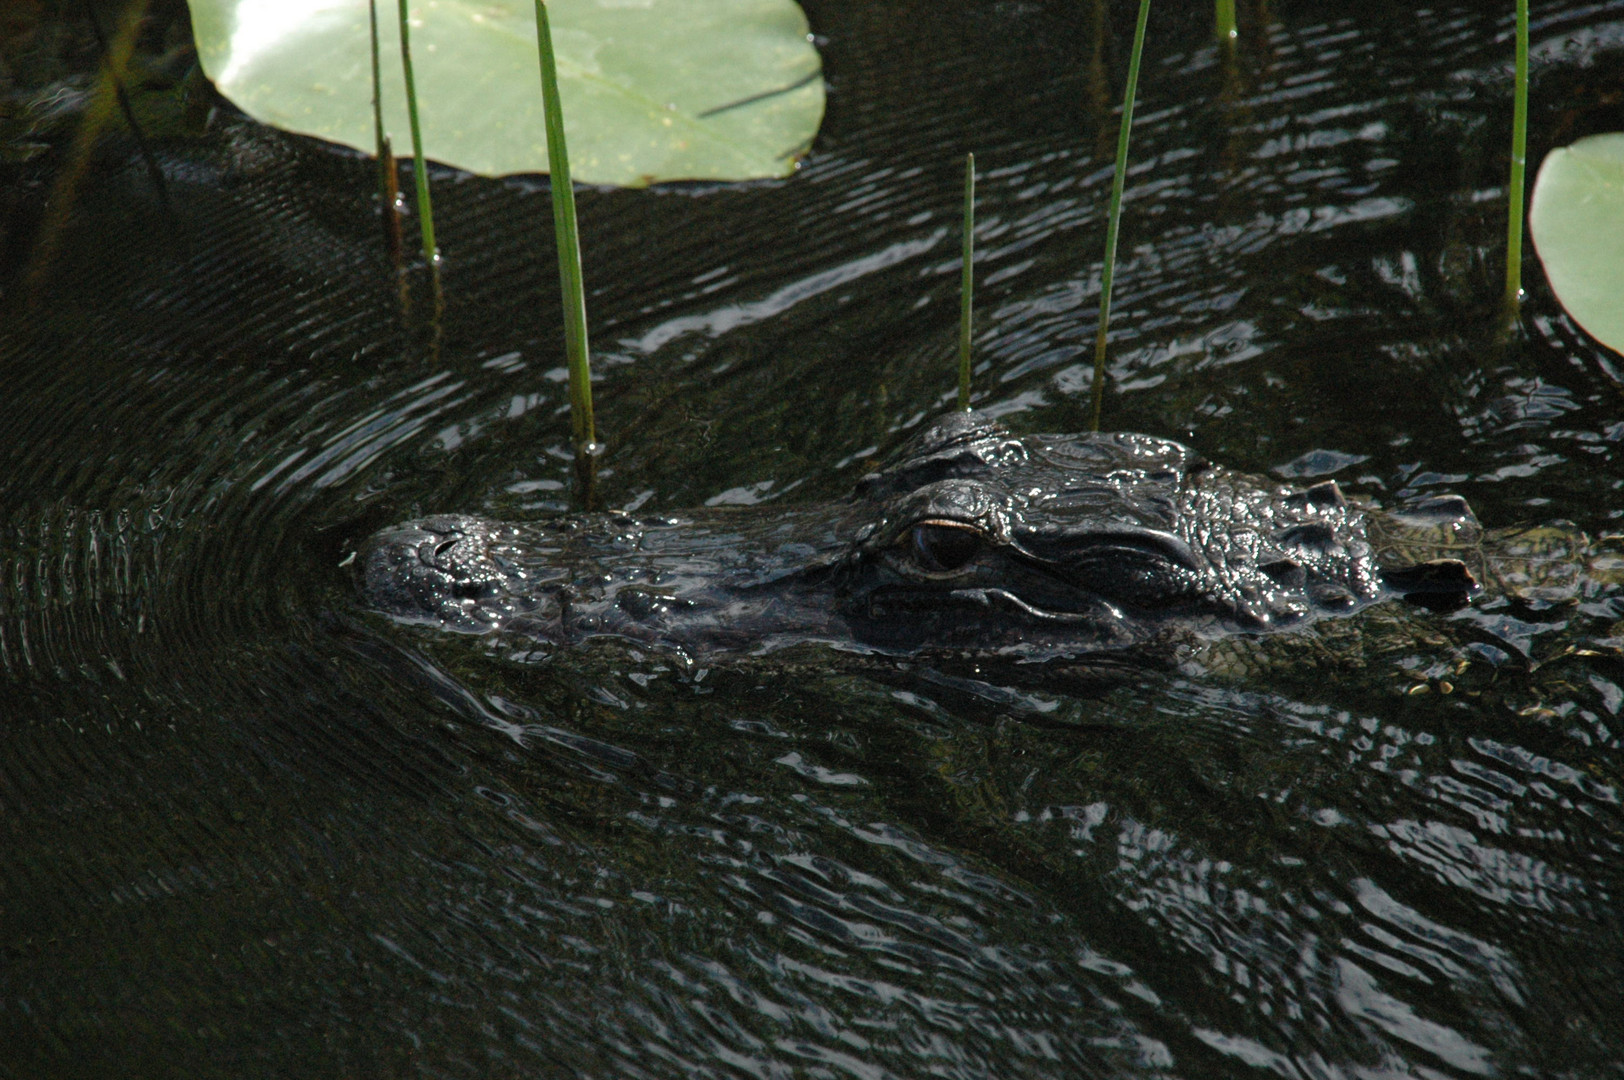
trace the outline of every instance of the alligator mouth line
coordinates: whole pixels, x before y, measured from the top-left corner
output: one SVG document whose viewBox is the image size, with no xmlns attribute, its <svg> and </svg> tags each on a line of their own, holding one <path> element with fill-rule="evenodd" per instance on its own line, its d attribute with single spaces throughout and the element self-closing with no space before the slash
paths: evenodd
<svg viewBox="0 0 1624 1080">
<path fill-rule="evenodd" d="M 1100 597 L 1092 597 L 1098 605 L 1097 611 L 1058 611 L 1037 607 L 1003 588 L 956 589 L 947 595 L 954 599 L 966 600 L 985 607 L 999 609 L 1020 614 L 1035 621 L 1055 626 L 1071 626 L 1092 625 L 1103 618 L 1107 620 L 1124 621 L 1126 616 L 1120 608 Z"/>
</svg>

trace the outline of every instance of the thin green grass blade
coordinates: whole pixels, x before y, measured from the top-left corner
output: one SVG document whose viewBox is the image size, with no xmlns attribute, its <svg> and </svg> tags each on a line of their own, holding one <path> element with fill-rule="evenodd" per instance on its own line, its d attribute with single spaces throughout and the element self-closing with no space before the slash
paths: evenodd
<svg viewBox="0 0 1624 1080">
<path fill-rule="evenodd" d="M 1506 278 L 1504 300 L 1505 317 L 1508 323 L 1516 318 L 1522 293 L 1521 278 L 1526 159 L 1529 20 L 1527 0 L 1517 0 L 1515 81 L 1511 168 L 1508 189 L 1508 221 Z"/>
<path fill-rule="evenodd" d="M 585 474 L 595 450 L 595 428 L 592 408 L 587 327 L 577 221 L 553 47 L 545 0 L 535 0 L 535 9 L 550 172 L 550 183 L 564 315 L 572 424 L 578 469 Z"/>
<path fill-rule="evenodd" d="M 964 187 L 959 352 L 959 383 L 958 408 L 966 411 L 970 410 L 973 268 L 973 250 L 975 169 L 973 153 L 966 153 Z"/>
<path fill-rule="evenodd" d="M 402 62 L 414 156 L 414 175 L 424 258 L 438 282 L 438 258 L 431 203 L 410 52 L 407 0 L 397 0 L 397 4 Z"/>
<path fill-rule="evenodd" d="M 1216 0 L 1216 37 L 1221 43 L 1228 44 L 1233 42 L 1237 36 L 1236 11 L 1235 0 Z"/>
<path fill-rule="evenodd" d="M 1141 0 L 1131 56 L 1118 141 L 1114 176 L 1108 211 L 1106 246 L 1102 275 L 1101 306 L 1096 338 L 1091 410 L 1091 431 L 1100 430 L 1105 375 L 1107 334 L 1122 200 L 1134 105 L 1150 0 Z"/>
</svg>

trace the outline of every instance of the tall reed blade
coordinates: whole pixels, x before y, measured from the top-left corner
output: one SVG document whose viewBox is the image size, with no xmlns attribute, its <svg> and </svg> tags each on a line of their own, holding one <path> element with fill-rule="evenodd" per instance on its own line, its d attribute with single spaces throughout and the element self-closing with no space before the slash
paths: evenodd
<svg viewBox="0 0 1624 1080">
<path fill-rule="evenodd" d="M 1216 36 L 1220 43 L 1226 45 L 1233 43 L 1237 35 L 1236 10 L 1235 0 L 1216 0 Z"/>
<path fill-rule="evenodd" d="M 975 169 L 973 153 L 966 153 L 964 187 L 959 350 L 959 383 L 958 408 L 966 411 L 970 410 L 973 270 L 973 250 Z"/>
<path fill-rule="evenodd" d="M 372 106 L 375 134 L 375 147 L 381 165 L 383 145 L 386 137 L 382 119 L 381 100 L 381 71 L 379 33 L 377 11 L 377 0 L 369 0 L 370 59 L 371 63 Z"/>
<path fill-rule="evenodd" d="M 586 486 L 590 502 L 591 467 L 597 449 L 591 395 L 588 337 L 577 221 L 554 54 L 545 0 L 535 0 L 535 6 L 553 213 L 561 285 L 569 377 L 569 391 L 577 471 Z"/>
<path fill-rule="evenodd" d="M 1096 338 L 1091 410 L 1091 430 L 1098 431 L 1100 427 L 1105 376 L 1107 335 L 1121 207 L 1135 98 L 1150 1 L 1141 0 L 1131 55 L 1118 141 L 1114 176 L 1108 211 L 1106 246 L 1102 273 L 1101 306 Z"/>
<path fill-rule="evenodd" d="M 397 0 L 401 54 L 414 157 L 414 175 L 424 258 L 429 266 L 438 293 L 438 258 L 431 203 L 410 52 L 407 0 Z"/>
<path fill-rule="evenodd" d="M 1504 313 L 1508 324 L 1516 319 L 1522 293 L 1520 279 L 1521 275 L 1526 157 L 1529 21 L 1527 0 L 1517 0 L 1514 107 L 1510 178 L 1508 186 L 1508 231 Z"/>
</svg>

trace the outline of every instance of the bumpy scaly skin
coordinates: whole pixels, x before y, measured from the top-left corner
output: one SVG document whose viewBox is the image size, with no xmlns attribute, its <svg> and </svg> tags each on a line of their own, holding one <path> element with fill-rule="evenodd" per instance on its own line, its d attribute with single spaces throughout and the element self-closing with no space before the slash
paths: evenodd
<svg viewBox="0 0 1624 1080">
<path fill-rule="evenodd" d="M 768 507 L 700 511 L 670 519 L 601 513 L 520 525 L 452 515 L 409 522 L 370 539 L 360 559 L 360 589 L 368 606 L 399 618 L 477 634 L 493 631 L 555 646 L 602 635 L 680 648 L 695 654 L 762 650 L 806 640 L 892 654 L 946 652 L 1023 660 L 1082 657 L 1144 645 L 1175 634 L 1204 636 L 1271 631 L 1351 612 L 1394 594 L 1426 594 L 1446 603 L 1463 602 L 1476 586 L 1463 563 L 1410 549 L 1403 566 L 1380 566 L 1371 541 L 1372 521 L 1330 482 L 1296 490 L 1209 464 L 1176 442 L 1130 434 L 1013 437 L 992 420 L 960 412 L 918 436 L 891 467 L 865 478 L 848 502 L 784 510 Z M 1476 532 L 1469 512 L 1460 500 L 1441 500 L 1420 512 L 1441 549 Z"/>
</svg>

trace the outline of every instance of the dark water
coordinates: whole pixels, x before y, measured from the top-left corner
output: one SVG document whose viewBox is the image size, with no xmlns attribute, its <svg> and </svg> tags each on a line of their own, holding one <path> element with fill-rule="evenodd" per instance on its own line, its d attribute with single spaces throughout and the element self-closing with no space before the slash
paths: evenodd
<svg viewBox="0 0 1624 1080">
<path fill-rule="evenodd" d="M 1624 768 L 1619 610 L 1605 579 L 1536 583 L 1452 617 L 1387 612 L 1341 631 L 1375 641 L 1368 662 L 1143 679 L 1093 698 L 854 673 L 815 650 L 702 671 L 609 645 L 535 664 L 488 652 L 480 641 L 399 627 L 360 611 L 340 560 L 373 529 L 428 511 L 535 517 L 567 505 L 567 434 L 546 193 L 537 187 L 435 175 L 448 304 L 441 339 L 401 320 L 367 200 L 368 165 L 222 117 L 206 139 L 160 141 L 173 212 L 166 216 L 125 143 L 110 142 L 85 182 L 47 287 L 25 306 L 19 257 L 4 267 L 0 455 L 0 1076 L 1430 1077 L 1624 1074 Z M 1439 489 L 1466 494 L 1488 525 L 1565 520 L 1598 537 L 1624 516 L 1622 365 L 1559 312 L 1530 257 L 1521 336 L 1496 339 L 1511 46 L 1507 4 L 1273 3 L 1231 67 L 1209 44 L 1208 5 L 1152 17 L 1117 287 L 1108 425 L 1181 438 L 1229 465 L 1294 477 L 1325 475 L 1383 501 Z M 831 498 L 951 400 L 960 155 L 980 161 L 977 401 L 1020 431 L 1077 429 L 1085 414 L 1114 123 L 1090 73 L 1097 26 L 1089 4 L 809 3 L 830 78 L 829 117 L 810 161 L 791 182 L 581 196 L 609 504 L 653 507 Z M 1537 5 L 1531 154 L 1624 123 L 1624 2 Z M 41 215 L 51 157 L 7 166 L 9 251 Z M 1118 88 L 1129 9 L 1104 50 Z"/>
</svg>

